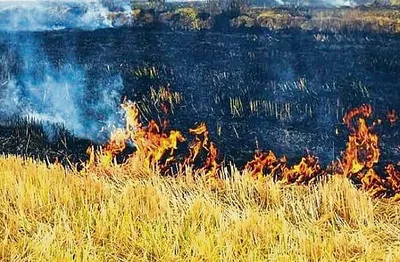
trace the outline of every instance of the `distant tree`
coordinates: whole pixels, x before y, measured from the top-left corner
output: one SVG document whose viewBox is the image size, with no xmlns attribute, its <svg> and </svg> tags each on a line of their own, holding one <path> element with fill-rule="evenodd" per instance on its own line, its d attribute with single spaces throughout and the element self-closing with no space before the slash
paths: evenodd
<svg viewBox="0 0 400 262">
<path fill-rule="evenodd" d="M 126 6 L 127 1 L 125 0 L 100 0 L 100 3 L 110 11 L 122 11 Z"/>
<path fill-rule="evenodd" d="M 131 0 L 131 4 L 132 8 L 153 8 L 157 10 L 162 10 L 165 6 L 165 0 Z"/>
<path fill-rule="evenodd" d="M 230 0 L 229 3 L 229 9 L 233 11 L 239 11 L 248 7 L 249 5 L 249 0 Z"/>
<path fill-rule="evenodd" d="M 164 9 L 165 5 L 165 0 L 150 0 L 148 1 L 152 4 L 151 5 L 155 6 L 155 8 L 160 9 Z"/>
<path fill-rule="evenodd" d="M 207 6 L 211 14 L 212 13 L 218 13 L 222 11 L 230 11 L 239 12 L 243 9 L 248 7 L 249 5 L 249 1 L 251 0 L 207 0 Z"/>
</svg>

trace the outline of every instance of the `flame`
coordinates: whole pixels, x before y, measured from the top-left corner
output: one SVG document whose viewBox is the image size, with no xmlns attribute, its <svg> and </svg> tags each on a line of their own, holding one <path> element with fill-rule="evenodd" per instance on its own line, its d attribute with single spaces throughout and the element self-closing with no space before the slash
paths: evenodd
<svg viewBox="0 0 400 262">
<path fill-rule="evenodd" d="M 151 168 L 157 167 L 165 171 L 177 159 L 175 152 L 178 148 L 178 144 L 187 141 L 180 131 L 172 130 L 167 133 L 168 123 L 165 119 L 160 127 L 154 120 L 150 120 L 147 125 L 143 124 L 140 118 L 140 111 L 138 105 L 132 101 L 125 100 L 121 106 L 125 111 L 126 121 L 125 129 L 117 129 L 112 132 L 109 142 L 96 153 L 93 145 L 86 150 L 89 156 L 88 167 L 93 166 L 109 167 L 113 164 L 113 159 L 125 149 L 128 141 L 130 141 L 135 145 L 136 151 L 126 163 L 133 159 L 139 159 L 144 166 Z M 189 147 L 189 155 L 185 159 L 184 164 L 189 165 L 193 165 L 197 162 L 203 162 L 198 169 L 200 172 L 204 172 L 206 177 L 218 179 L 218 172 L 221 166 L 218 161 L 218 150 L 214 142 L 210 142 L 209 133 L 205 123 L 202 123 L 197 127 L 189 129 L 189 133 L 196 137 Z M 204 151 L 206 154 L 204 161 L 201 160 L 199 154 Z"/>
<path fill-rule="evenodd" d="M 185 141 L 185 139 L 181 132 L 173 130 L 169 132 L 164 132 L 154 120 L 151 120 L 148 125 L 144 127 L 140 124 L 140 120 L 139 115 L 135 115 L 138 110 L 136 104 L 134 107 L 130 106 L 125 106 L 126 110 L 128 110 L 128 114 L 136 117 L 133 123 L 129 125 L 132 127 L 140 127 L 138 128 L 134 128 L 130 133 L 130 138 L 135 145 L 137 150 L 136 154 L 140 159 L 144 161 L 144 166 L 152 167 L 161 164 L 160 162 L 164 156 L 168 155 L 167 162 L 172 161 L 169 157 L 173 155 L 175 150 L 177 149 L 178 143 Z M 134 111 L 131 114 L 130 111 Z"/>
<path fill-rule="evenodd" d="M 167 115 L 169 111 L 169 107 L 167 103 L 161 103 L 161 107 L 160 105 L 161 109 L 161 111 L 165 114 Z"/>
<path fill-rule="evenodd" d="M 126 131 L 122 129 L 116 129 L 111 135 L 110 142 L 106 145 L 105 150 L 108 152 L 110 152 L 112 156 L 115 156 L 123 151 L 126 147 L 126 142 L 129 137 Z"/>
<path fill-rule="evenodd" d="M 95 150 L 93 145 L 92 145 L 87 148 L 86 153 L 89 157 L 89 159 L 86 164 L 87 167 L 93 167 L 95 164 Z"/>
<path fill-rule="evenodd" d="M 346 114 L 343 119 L 343 121 L 351 131 L 355 131 L 352 125 L 352 121 L 355 117 L 359 115 L 364 117 L 367 118 L 371 116 L 372 112 L 372 107 L 373 106 L 364 104 L 360 106 L 360 107 L 349 110 Z"/>
<path fill-rule="evenodd" d="M 379 140 L 377 134 L 372 133 L 369 128 L 365 119 L 360 117 L 357 122 L 357 127 L 353 127 L 351 123 L 357 115 L 368 117 L 372 114 L 372 110 L 371 106 L 363 105 L 361 107 L 350 110 L 343 119 L 351 132 L 349 136 L 345 151 L 343 155 L 343 158 L 340 162 L 343 174 L 350 177 L 360 172 L 365 168 L 371 168 L 379 162 L 380 152 L 378 145 Z"/>
<path fill-rule="evenodd" d="M 279 177 L 282 183 L 288 184 L 295 183 L 299 184 L 308 183 L 315 181 L 317 177 L 324 175 L 326 172 L 320 165 L 317 157 L 309 154 L 301 159 L 300 163 L 291 167 L 287 166 L 286 156 L 281 157 L 279 160 L 271 150 L 267 153 L 263 152 L 256 152 L 254 159 L 250 161 L 246 164 L 245 168 L 250 171 L 251 177 L 258 178 L 266 174 L 274 176 Z"/>
<path fill-rule="evenodd" d="M 397 167 L 392 164 L 388 164 L 385 168 L 386 172 L 386 177 L 383 177 L 376 173 L 375 169 L 368 169 L 366 173 L 361 177 L 362 189 L 364 190 L 370 195 L 374 197 L 380 198 L 385 197 L 392 197 L 394 201 L 400 201 L 400 172 Z"/>
<path fill-rule="evenodd" d="M 392 126 L 395 125 L 396 121 L 397 123 L 398 117 L 398 116 L 395 110 L 392 110 L 387 113 L 387 118 L 389 122 Z"/>
<path fill-rule="evenodd" d="M 282 182 L 287 183 L 291 183 L 302 184 L 314 182 L 317 178 L 322 176 L 326 174 L 326 171 L 322 169 L 319 163 L 318 158 L 310 154 L 302 158 L 299 164 L 295 165 L 291 168 L 285 167 L 282 172 Z"/>
<path fill-rule="evenodd" d="M 218 179 L 218 170 L 220 169 L 220 165 L 217 160 L 218 158 L 218 150 L 215 143 L 211 142 L 210 143 L 209 132 L 205 123 L 201 123 L 201 124 L 194 128 L 189 129 L 189 134 L 195 135 L 195 139 L 189 146 L 189 156 L 185 160 L 186 165 L 194 165 L 199 156 L 200 152 L 203 151 L 207 152 L 207 156 L 204 162 L 204 165 L 199 170 L 205 172 L 207 177 L 210 177 Z"/>
<path fill-rule="evenodd" d="M 269 173 L 269 174 L 273 175 L 275 171 L 279 165 L 278 160 L 274 153 L 271 150 L 267 153 L 259 151 L 255 153 L 254 159 L 250 161 L 246 164 L 245 168 L 250 171 L 251 176 L 254 178 L 258 178 L 264 175 L 264 171 L 267 169 Z"/>
<path fill-rule="evenodd" d="M 189 129 L 189 133 L 193 135 L 195 135 L 195 140 L 189 146 L 189 156 L 186 158 L 185 163 L 191 165 L 189 164 L 194 164 L 195 160 L 199 154 L 202 148 L 208 151 L 209 135 L 207 128 L 205 123 L 202 123 L 197 127 Z"/>
<path fill-rule="evenodd" d="M 115 129 L 111 134 L 109 142 L 105 146 L 100 148 L 99 152 L 96 153 L 94 146 L 92 145 L 87 148 L 86 152 L 89 157 L 89 159 L 86 165 L 89 168 L 94 168 L 97 164 L 103 167 L 107 167 L 111 166 L 114 158 L 123 151 L 126 147 L 126 142 L 129 137 L 125 130 L 121 129 Z"/>
<path fill-rule="evenodd" d="M 353 179 L 356 178 L 361 180 L 361 188 L 374 197 L 386 197 L 391 196 L 394 201 L 400 201 L 400 172 L 392 163 L 385 166 L 386 174 L 378 174 L 374 169 L 378 164 L 380 156 L 380 151 L 378 145 L 379 140 L 377 134 L 372 133 L 370 129 L 381 123 L 381 119 L 373 123 L 372 127 L 368 127 L 365 118 L 359 118 L 357 128 L 350 129 L 351 130 L 344 154 L 344 157 L 341 161 L 342 169 L 342 173 Z M 350 128 L 350 123 L 355 116 L 360 115 L 363 117 L 370 117 L 372 113 L 372 107 L 364 105 L 349 111 L 345 116 L 344 121 L 347 125 Z M 393 110 L 390 118 L 388 114 L 389 121 L 393 124 L 394 122 L 389 120 L 395 115 Z"/>
<path fill-rule="evenodd" d="M 101 148 L 100 153 L 97 157 L 97 162 L 106 167 L 111 165 L 113 159 L 125 149 L 128 140 L 132 141 L 136 147 L 135 155 L 141 159 L 145 166 L 152 167 L 158 164 L 164 156 L 168 155 L 166 161 L 170 163 L 171 159 L 170 156 L 172 156 L 177 148 L 179 142 L 186 141 L 181 132 L 173 130 L 169 132 L 163 132 L 157 123 L 152 119 L 147 126 L 143 126 L 140 119 L 140 113 L 138 105 L 130 101 L 124 101 L 121 106 L 125 110 L 126 116 L 126 125 L 125 130 L 121 129 L 117 129 L 112 133 L 109 141 L 104 148 Z M 86 152 L 90 155 L 89 160 L 89 166 L 95 162 L 94 148 L 89 148 Z M 165 121 L 162 126 L 165 127 L 166 123 Z"/>
<path fill-rule="evenodd" d="M 140 115 L 139 108 L 136 103 L 134 103 L 128 100 L 124 100 L 121 106 L 124 110 L 126 115 L 125 114 L 126 130 L 127 132 L 131 133 L 138 129 L 139 129 L 143 126 L 142 125 L 140 121 Z"/>
<path fill-rule="evenodd" d="M 285 155 L 279 160 L 272 151 L 266 152 L 256 152 L 254 158 L 246 164 L 245 168 L 249 171 L 251 176 L 257 178 L 266 174 L 272 175 L 278 178 L 282 183 L 289 184 L 304 184 L 311 183 L 328 174 L 328 170 L 332 171 L 332 175 L 344 175 L 353 180 L 355 184 L 360 183 L 363 190 L 374 197 L 391 197 L 395 201 L 400 201 L 400 167 L 390 164 L 385 167 L 386 173 L 379 175 L 375 170 L 379 162 L 380 154 L 378 135 L 372 131 L 375 126 L 381 123 L 379 119 L 368 126 L 366 118 L 372 117 L 372 107 L 369 105 L 363 105 L 359 107 L 349 110 L 343 119 L 350 132 L 345 150 L 342 154 L 342 159 L 338 162 L 334 162 L 333 165 L 326 169 L 322 168 L 318 161 L 318 158 L 310 154 L 302 158 L 298 164 L 291 167 L 287 165 Z M 339 131 L 336 129 L 336 135 Z"/>
<path fill-rule="evenodd" d="M 172 113 L 173 115 L 174 111 L 175 105 L 179 104 L 183 101 L 182 95 L 178 92 L 173 92 L 171 89 L 171 85 L 168 83 L 165 87 L 161 86 L 160 88 L 150 88 L 150 98 L 154 105 L 158 106 L 161 112 L 165 115 Z"/>
<path fill-rule="evenodd" d="M 207 128 L 205 123 L 202 123 L 197 127 L 189 129 L 189 132 L 192 134 L 199 135 L 203 134 L 207 132 Z"/>
<path fill-rule="evenodd" d="M 361 181 L 362 185 L 362 189 L 372 196 L 376 197 L 380 197 L 384 196 L 387 191 L 387 187 L 386 189 L 383 179 L 373 170 L 375 169 L 368 169 L 368 170 L 365 175 L 362 176 Z"/>
<path fill-rule="evenodd" d="M 218 179 L 218 170 L 220 169 L 220 165 L 217 161 L 218 155 L 218 150 L 216 146 L 212 141 L 210 144 L 210 145 L 208 154 L 206 159 L 205 164 L 200 170 L 206 172 L 206 177 L 208 177 Z"/>
<path fill-rule="evenodd" d="M 301 159 L 299 163 L 292 166 L 288 165 L 286 155 L 279 158 L 271 151 L 256 151 L 253 159 L 246 164 L 245 168 L 253 178 L 257 179 L 265 175 L 270 175 L 284 184 L 310 184 L 327 175 L 329 171 L 333 175 L 344 175 L 353 181 L 369 194 L 374 197 L 389 197 L 394 201 L 400 201 L 400 166 L 392 164 L 386 165 L 384 174 L 377 174 L 380 152 L 378 135 L 373 132 L 375 126 L 381 123 L 379 119 L 368 126 L 373 108 L 369 105 L 361 105 L 360 107 L 349 110 L 344 117 L 343 121 L 349 129 L 349 134 L 345 149 L 340 159 L 327 168 L 321 166 L 317 157 L 309 153 Z M 125 100 L 121 106 L 125 110 L 126 124 L 124 129 L 117 129 L 113 131 L 107 144 L 96 152 L 95 147 L 91 146 L 86 150 L 89 157 L 86 167 L 110 167 L 113 163 L 116 164 L 115 157 L 124 151 L 128 142 L 132 142 L 137 149 L 124 164 L 129 164 L 130 160 L 137 159 L 145 166 L 150 168 L 159 167 L 163 173 L 175 162 L 179 167 L 188 166 L 210 178 L 218 183 L 222 182 L 218 175 L 222 163 L 218 162 L 219 154 L 216 144 L 210 140 L 210 135 L 205 123 L 201 123 L 197 126 L 189 129 L 189 134 L 195 137 L 188 145 L 188 154 L 181 162 L 177 155 L 178 145 L 186 141 L 186 139 L 179 130 L 169 130 L 168 120 L 163 120 L 160 126 L 155 120 L 150 120 L 147 125 L 142 123 L 139 107 L 136 103 Z M 387 116 L 392 125 L 397 119 L 396 113 L 392 110 Z M 334 134 L 338 135 L 340 130 L 336 129 Z"/>
</svg>

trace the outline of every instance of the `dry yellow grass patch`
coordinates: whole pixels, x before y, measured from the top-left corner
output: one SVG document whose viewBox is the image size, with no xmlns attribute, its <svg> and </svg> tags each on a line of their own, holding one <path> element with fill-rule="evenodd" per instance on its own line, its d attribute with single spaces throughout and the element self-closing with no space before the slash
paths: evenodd
<svg viewBox="0 0 400 262">
<path fill-rule="evenodd" d="M 195 183 L 190 171 L 188 177 L 172 178 L 163 178 L 155 174 L 146 177 L 135 167 L 128 169 L 116 169 L 115 176 L 106 176 L 87 172 L 75 173 L 57 166 L 48 168 L 43 164 L 14 157 L 0 157 L 0 259 L 8 261 L 235 261 L 400 261 L 400 205 L 372 199 L 356 189 L 345 179 L 336 178 L 315 187 L 284 187 L 273 183 L 267 178 L 256 181 L 240 174 L 233 169 L 228 172 L 234 175 L 223 182 L 223 186 L 218 189 L 210 189 L 206 182 L 199 181 Z M 117 172 L 124 172 L 120 177 Z"/>
</svg>

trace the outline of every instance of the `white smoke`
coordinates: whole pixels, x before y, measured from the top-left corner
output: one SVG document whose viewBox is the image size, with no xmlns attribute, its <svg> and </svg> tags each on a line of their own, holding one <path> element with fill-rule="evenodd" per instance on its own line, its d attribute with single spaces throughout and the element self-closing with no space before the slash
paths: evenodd
<svg viewBox="0 0 400 262">
<path fill-rule="evenodd" d="M 5 31 L 35 31 L 54 30 L 70 28 L 80 28 L 86 30 L 92 30 L 100 28 L 108 28 L 113 26 L 110 16 L 112 10 L 110 5 L 106 2 L 100 0 L 96 1 L 45 1 L 41 0 L 19 1 L 0 1 L 0 30 Z M 129 17 L 129 1 L 125 0 L 120 3 L 118 11 L 124 13 Z M 115 8 L 115 4 L 111 7 Z"/>
<path fill-rule="evenodd" d="M 96 81 L 97 90 L 88 90 L 88 77 L 84 67 L 76 62 L 73 56 L 69 57 L 68 62 L 58 65 L 52 64 L 39 40 L 30 32 L 24 33 L 22 38 L 14 32 L 29 31 L 43 31 L 70 28 L 78 28 L 82 30 L 90 30 L 113 27 L 112 22 L 109 18 L 109 14 L 112 8 L 117 8 L 114 2 L 112 6 L 103 1 L 82 1 L 54 2 L 37 0 L 33 1 L 0 1 L 0 31 L 7 31 L 2 33 L 7 47 L 0 58 L 0 115 L 2 119 L 15 116 L 32 119 L 43 123 L 60 124 L 78 136 L 97 140 L 107 135 L 110 126 L 120 124 L 121 118 L 118 111 L 123 85 L 121 75 L 102 75 Z M 122 6 L 122 1 L 117 9 L 121 11 L 128 10 L 127 6 Z M 98 134 L 102 130 L 106 130 L 105 134 Z"/>
<path fill-rule="evenodd" d="M 74 62 L 73 58 L 69 59 L 68 63 L 55 67 L 48 59 L 43 49 L 32 36 L 28 44 L 18 45 L 18 37 L 13 40 L 16 44 L 14 52 L 18 53 L 19 59 L 19 68 L 17 74 L 9 73 L 4 73 L 5 77 L 0 82 L 0 114 L 2 118 L 17 116 L 35 120 L 42 123 L 62 125 L 77 136 L 98 140 L 104 137 L 108 133 L 100 134 L 101 130 L 111 130 L 110 126 L 118 126 L 122 119 L 118 111 L 123 85 L 121 75 L 105 75 L 96 80 L 96 90 L 91 90 L 87 87 L 88 79 L 84 67 Z M 10 71 L 10 65 L 3 62 L 0 68 L 3 72 Z M 4 57 L 3 61 L 11 58 Z"/>
</svg>

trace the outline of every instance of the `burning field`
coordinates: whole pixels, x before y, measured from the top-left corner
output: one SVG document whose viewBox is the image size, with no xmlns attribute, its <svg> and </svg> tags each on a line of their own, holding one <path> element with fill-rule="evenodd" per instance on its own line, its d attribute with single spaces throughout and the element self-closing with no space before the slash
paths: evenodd
<svg viewBox="0 0 400 262">
<path fill-rule="evenodd" d="M 102 146 L 90 145 L 86 151 L 88 158 L 79 166 L 64 167 L 59 161 L 47 164 L 13 156 L 0 158 L 0 187 L 2 231 L 1 258 L 5 260 L 89 260 L 148 261 L 226 260 L 331 261 L 365 260 L 372 261 L 395 261 L 400 259 L 399 219 L 400 213 L 400 167 L 398 163 L 384 163 L 381 159 L 379 129 L 381 125 L 397 125 L 397 113 L 391 110 L 384 118 L 375 118 L 372 106 L 365 104 L 348 111 L 342 119 L 347 128 L 347 141 L 338 158 L 325 166 L 319 162 L 318 157 L 308 153 L 297 163 L 290 164 L 285 155 L 277 156 L 274 152 L 257 149 L 253 158 L 242 167 L 237 167 L 234 163 L 225 161 L 212 139 L 206 123 L 201 123 L 185 132 L 172 129 L 166 119 L 144 120 L 140 106 L 135 102 L 124 100 L 121 106 L 124 110 L 125 125 L 112 131 L 109 140 Z M 171 104 L 164 102 L 162 111 L 166 114 L 171 110 Z"/>
<path fill-rule="evenodd" d="M 181 131 L 171 129 L 166 119 L 161 120 L 161 124 L 151 119 L 146 125 L 141 121 L 139 105 L 130 101 L 124 101 L 121 107 L 125 110 L 126 120 L 126 127 L 112 131 L 110 140 L 103 146 L 96 148 L 92 146 L 88 148 L 89 161 L 83 165 L 85 170 L 116 176 L 119 174 L 113 174 L 115 166 L 119 170 L 130 169 L 131 163 L 139 163 L 147 170 L 155 170 L 161 174 L 176 177 L 185 176 L 188 169 L 195 173 L 198 178 L 208 181 L 213 188 L 223 184 L 222 180 L 221 171 L 235 163 L 225 163 L 220 155 L 217 146 L 211 139 L 205 122 L 189 130 L 190 138 L 185 138 Z M 254 153 L 254 158 L 245 164 L 244 173 L 256 180 L 269 175 L 274 182 L 281 184 L 311 185 L 322 181 L 326 181 L 335 176 L 347 178 L 356 186 L 365 191 L 374 198 L 387 198 L 395 202 L 400 200 L 400 163 L 381 163 L 380 156 L 379 137 L 375 130 L 386 121 L 390 125 L 395 125 L 397 121 L 397 115 L 395 111 L 390 111 L 384 120 L 380 119 L 371 119 L 373 111 L 371 105 L 364 104 L 347 112 L 343 120 L 348 129 L 348 138 L 345 147 L 338 158 L 325 167 L 319 162 L 318 157 L 309 153 L 301 158 L 300 162 L 292 165 L 288 164 L 286 156 L 277 157 L 274 152 L 259 149 Z M 128 144 L 134 145 L 134 152 L 126 155 L 122 161 L 117 161 L 118 156 L 124 152 Z M 168 108 L 168 104 L 164 104 L 164 108 Z"/>
<path fill-rule="evenodd" d="M 29 159 L 14 157 L 0 157 L 0 187 L 2 231 L 1 258 L 5 260 L 78 260 L 159 261 L 216 260 L 331 261 L 365 260 L 370 261 L 395 261 L 400 258 L 399 219 L 399 166 L 395 163 L 382 164 L 380 160 L 379 137 L 375 130 L 386 121 L 393 125 L 397 119 L 395 112 L 390 112 L 386 119 L 374 119 L 371 105 L 363 105 L 348 111 L 343 120 L 348 128 L 348 139 L 340 157 L 325 167 L 320 164 L 317 157 L 311 154 L 302 157 L 298 164 L 289 165 L 285 156 L 278 157 L 271 151 L 258 150 L 242 170 L 222 160 L 204 122 L 189 130 L 190 136 L 185 136 L 179 131 L 171 129 L 165 121 L 143 121 L 138 104 L 125 99 L 122 106 L 125 111 L 125 127 L 113 131 L 109 140 L 104 146 L 89 146 L 87 150 L 89 157 L 80 171 L 63 167 L 60 163 L 45 164 Z M 127 151 L 133 144 L 134 150 Z"/>
<path fill-rule="evenodd" d="M 230 12 L 207 16 L 193 7 L 160 13 L 133 9 L 127 4 L 121 9 L 104 0 L 88 4 L 78 2 L 59 8 L 55 2 L 44 10 L 45 4 L 30 9 L 40 14 L 51 11 L 55 14 L 43 20 L 27 14 L 18 4 L 0 7 L 0 15 L 8 16 L 17 10 L 15 17 L 3 21 L 5 29 L 0 29 L 0 206 L 0 260 L 9 261 L 400 261 L 400 92 L 398 88 L 400 72 L 400 43 L 396 7 L 388 8 L 383 14 L 354 9 L 322 9 L 316 12 L 286 9 L 264 12 L 260 8 L 248 9 L 245 14 L 229 20 Z M 252 15 L 262 16 L 250 28 Z M 352 19 L 353 14 L 363 14 L 363 19 Z M 192 26 L 179 27 L 184 21 Z M 119 16 L 122 24 L 115 28 Z M 207 27 L 206 20 L 216 26 Z M 337 26 L 328 30 L 335 20 Z M 230 27 L 218 27 L 218 22 Z"/>
</svg>

